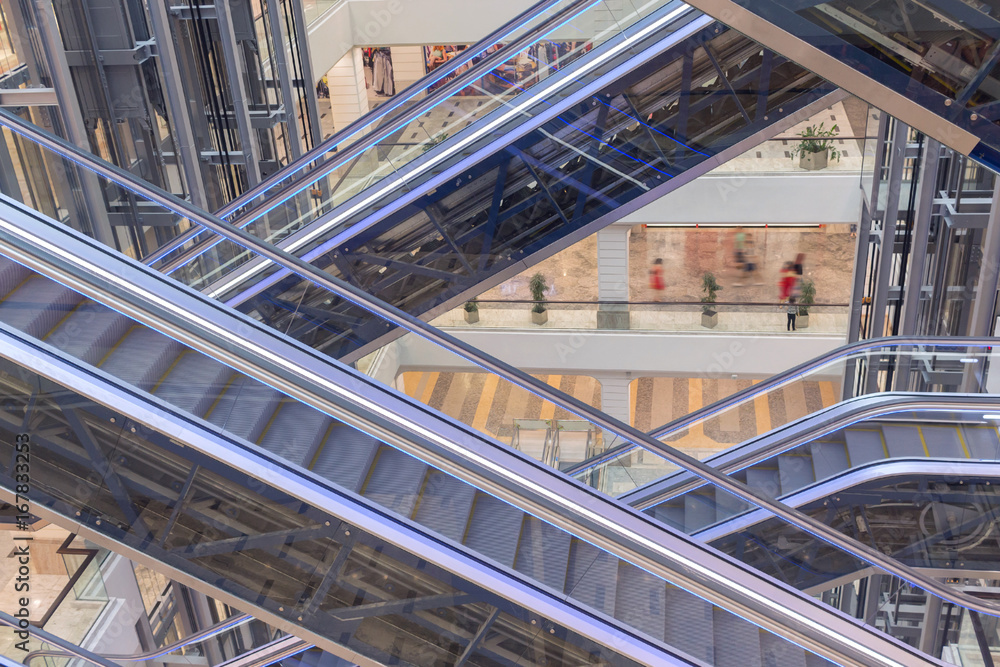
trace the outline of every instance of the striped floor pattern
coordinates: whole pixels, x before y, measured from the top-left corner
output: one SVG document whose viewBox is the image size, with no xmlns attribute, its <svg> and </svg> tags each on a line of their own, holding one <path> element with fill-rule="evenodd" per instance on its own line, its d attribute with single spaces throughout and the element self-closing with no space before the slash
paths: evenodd
<svg viewBox="0 0 1000 667">
<path fill-rule="evenodd" d="M 668 437 L 667 441 L 690 453 L 703 458 L 730 445 L 739 443 L 838 402 L 840 391 L 839 383 L 828 381 L 798 381 L 725 412 L 719 416 Z M 648 377 L 638 379 L 632 383 L 631 421 L 639 430 L 648 431 L 755 384 L 757 380 Z"/>
<path fill-rule="evenodd" d="M 575 419 L 562 409 L 490 374 L 477 373 L 407 372 L 402 374 L 402 385 L 407 394 L 436 409 L 502 441 L 510 442 L 514 419 Z M 667 439 L 692 454 L 703 457 L 836 403 L 840 390 L 838 383 L 827 381 L 798 381 L 779 390 L 757 398 L 706 422 Z M 631 424 L 644 431 L 648 431 L 753 384 L 753 380 L 651 377 L 634 380 L 631 385 Z M 587 376 L 563 375 L 537 375 L 536 377 L 597 408 L 602 407 L 599 381 Z"/>
<path fill-rule="evenodd" d="M 421 402 L 508 444 L 513 436 L 513 419 L 577 419 L 561 408 L 505 381 L 501 382 L 497 376 L 485 373 L 404 372 L 402 376 L 404 391 Z M 564 392 L 599 409 L 601 405 L 600 384 L 593 377 L 569 375 L 535 375 L 537 379 L 555 386 Z"/>
</svg>

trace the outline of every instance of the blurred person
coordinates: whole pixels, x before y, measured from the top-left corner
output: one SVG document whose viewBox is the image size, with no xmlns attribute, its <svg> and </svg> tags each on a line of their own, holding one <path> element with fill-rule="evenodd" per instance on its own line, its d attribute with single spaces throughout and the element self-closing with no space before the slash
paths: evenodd
<svg viewBox="0 0 1000 667">
<path fill-rule="evenodd" d="M 796 275 L 800 277 L 803 276 L 803 270 L 805 257 L 805 253 L 798 253 L 793 264 L 793 269 Z"/>
<path fill-rule="evenodd" d="M 653 301 L 658 302 L 662 301 L 663 292 L 665 288 L 663 269 L 663 262 L 662 258 L 657 258 L 653 263 L 650 269 L 649 276 L 650 286 L 653 296 Z"/>
<path fill-rule="evenodd" d="M 779 275 L 778 285 L 779 293 L 779 301 L 785 301 L 791 296 L 792 290 L 796 281 L 797 277 L 794 271 L 794 267 L 792 262 L 785 262 L 783 265 Z"/>
</svg>

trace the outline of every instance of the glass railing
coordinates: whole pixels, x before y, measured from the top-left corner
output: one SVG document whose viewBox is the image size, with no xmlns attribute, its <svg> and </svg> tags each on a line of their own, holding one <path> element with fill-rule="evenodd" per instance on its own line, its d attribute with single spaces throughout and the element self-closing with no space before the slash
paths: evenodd
<svg viewBox="0 0 1000 667">
<path fill-rule="evenodd" d="M 992 348 L 986 345 L 962 345 L 958 339 L 915 345 L 881 344 L 874 348 L 843 354 L 832 353 L 830 359 L 800 372 L 795 369 L 761 384 L 759 389 L 752 386 L 729 397 L 718 396 L 719 402 L 654 430 L 651 434 L 663 442 L 696 458 L 704 459 L 778 429 L 847 398 L 879 393 L 889 386 L 939 392 L 967 392 L 989 394 L 1000 392 L 1000 382 L 990 380 Z M 678 465 L 632 444 L 616 448 L 619 442 L 610 442 L 607 453 L 577 467 L 571 472 L 577 478 L 611 495 L 621 495 L 678 471 Z M 726 376 L 725 369 L 719 368 L 718 376 Z"/>
<path fill-rule="evenodd" d="M 707 331 L 756 334 L 765 333 L 788 333 L 793 329 L 788 317 L 789 304 L 777 302 L 766 303 L 716 302 L 707 307 L 699 302 L 595 302 L 545 301 L 542 312 L 536 315 L 534 301 L 515 300 L 507 301 L 478 300 L 447 312 L 431 321 L 432 326 L 488 329 L 593 330 L 627 329 L 645 331 L 678 332 Z M 795 331 L 846 337 L 849 321 L 849 306 L 845 304 L 800 304 L 795 306 Z"/>
<path fill-rule="evenodd" d="M 442 346 L 442 353 L 460 355 L 464 361 L 475 360 L 487 367 L 504 372 L 503 380 L 514 379 L 519 387 L 530 390 L 538 395 L 559 400 L 558 407 L 574 412 L 591 422 L 593 426 L 609 431 L 626 440 L 642 442 L 645 447 L 659 451 L 659 447 L 642 435 L 589 408 L 579 401 L 552 391 L 516 370 L 475 352 L 466 346 L 439 333 L 435 333 L 426 325 L 397 311 L 365 300 L 362 294 L 356 294 L 349 287 L 323 277 L 312 267 L 298 262 L 286 256 L 281 256 L 288 267 L 293 267 L 308 274 L 316 289 L 327 289 L 331 298 L 346 298 L 363 303 L 365 309 L 382 313 L 388 320 L 387 324 L 405 325 L 421 331 L 424 336 Z M 144 496 L 134 503 L 129 502 L 119 506 L 105 482 L 86 482 L 91 485 L 84 488 L 75 485 L 76 476 L 79 471 L 79 456 L 65 457 L 65 453 L 60 453 L 66 463 L 61 464 L 53 451 L 53 457 L 47 457 L 47 461 L 60 470 L 53 470 L 52 484 L 46 486 L 46 492 L 61 500 L 53 505 L 67 510 L 80 499 L 65 496 L 75 493 L 74 489 L 79 489 L 88 499 L 89 506 L 97 510 L 105 530 L 115 534 L 117 539 L 138 540 L 147 546 L 150 524 L 136 522 L 136 517 L 129 517 L 129 507 L 154 507 L 154 500 L 162 504 L 163 500 L 146 497 L 148 490 L 143 484 L 134 490 Z M 733 501 L 725 503 L 734 506 L 748 501 L 763 506 L 788 520 L 793 521 L 794 530 L 801 531 L 800 526 L 808 528 L 808 532 L 803 532 L 803 539 L 815 540 L 822 539 L 847 549 L 852 555 L 856 552 L 862 554 L 857 556 L 851 555 L 850 559 L 861 559 L 859 563 L 877 563 L 890 574 L 895 573 L 914 581 L 922 581 L 926 590 L 949 599 L 955 598 L 951 591 L 921 577 L 902 566 L 898 567 L 883 557 L 880 552 L 873 552 L 866 547 L 844 546 L 849 543 L 840 535 L 832 533 L 828 528 L 772 500 L 761 498 L 742 484 L 711 471 L 695 460 L 678 453 L 672 453 L 671 457 L 689 469 L 696 471 L 724 489 L 735 494 Z M 192 479 L 204 479 L 198 486 L 198 492 L 219 500 L 219 506 L 253 507 L 252 517 L 268 520 L 271 510 L 263 506 L 255 498 L 248 501 L 244 494 L 237 498 L 232 497 L 232 489 L 224 479 L 220 479 L 217 464 L 201 468 L 193 474 L 188 464 L 177 464 L 175 448 L 164 445 L 164 452 L 156 452 L 157 460 L 147 467 L 159 476 L 166 475 L 175 481 L 160 479 L 156 488 L 177 489 L 176 494 L 167 499 L 167 505 L 185 507 L 179 495 L 185 486 L 184 481 L 190 474 Z M 122 438 L 129 439 L 129 435 L 109 421 L 108 410 L 95 405 L 86 409 L 94 411 L 97 420 L 85 424 L 87 432 L 108 431 L 109 437 L 113 436 L 113 449 L 124 453 L 121 458 L 116 458 L 109 464 L 122 477 L 135 466 L 144 467 L 145 463 L 128 460 L 133 452 L 145 452 L 145 446 L 139 444 L 127 445 L 122 442 Z M 958 359 L 951 355 L 931 355 L 912 359 L 914 366 L 925 371 L 935 382 L 947 384 L 944 380 L 950 377 L 940 375 L 953 366 L 958 365 L 960 376 L 975 363 L 981 364 L 978 371 L 971 373 L 974 378 L 978 372 L 982 382 L 986 382 L 985 363 L 980 355 L 965 350 Z M 268 400 L 265 396 L 243 395 L 237 391 L 239 400 L 221 406 L 220 420 L 211 420 L 221 429 L 233 429 L 234 434 L 239 435 L 238 431 L 250 432 L 254 429 L 241 415 L 246 411 L 257 414 Z M 171 404 L 170 392 L 176 388 L 177 395 L 189 400 L 194 391 L 204 389 L 217 390 L 217 382 L 202 383 L 192 377 L 189 371 L 179 372 L 177 379 L 157 383 L 156 392 L 163 391 L 164 400 Z M 117 362 L 112 362 L 113 354 L 108 356 L 102 367 L 105 373 L 116 374 L 128 383 L 138 383 L 140 387 L 150 379 L 144 375 L 139 376 L 135 357 L 122 358 Z M 225 563 L 225 578 L 215 566 L 223 567 L 211 558 L 202 559 L 185 557 L 176 566 L 180 568 L 208 568 L 209 572 L 201 571 L 209 580 L 220 584 L 232 574 L 232 562 Z M 68 348 L 86 344 L 80 331 L 94 331 L 93 326 L 82 327 L 76 326 L 59 333 L 45 334 L 48 344 L 58 347 L 64 346 Z M 185 524 L 175 523 L 178 529 L 177 539 L 188 540 L 191 534 L 204 533 L 200 524 Z M 28 292 L 27 303 L 45 307 L 45 312 L 51 312 L 50 303 L 41 298 L 45 291 L 32 288 Z M 58 250 L 40 239 L 55 236 L 55 223 L 39 220 L 44 225 L 52 227 L 53 232 L 39 236 L 35 242 L 49 251 Z M 873 355 L 864 367 L 871 370 L 875 377 L 889 370 L 876 363 L 877 359 Z M 964 605 L 974 609 L 984 609 L 991 613 L 989 605 L 958 596 Z M 99 355 L 114 337 L 103 337 L 88 354 Z M 274 518 L 284 531 L 291 525 L 299 525 L 284 515 Z M 86 266 L 86 272 L 101 276 L 107 272 L 105 268 L 99 264 Z M 37 403 L 41 394 L 32 391 L 31 387 L 17 387 L 23 395 L 25 400 L 34 395 Z M 302 600 L 301 593 L 278 588 L 279 598 L 287 592 L 289 600 Z M 266 490 L 265 497 L 259 501 L 266 505 L 275 497 L 282 498 L 277 490 Z M 25 331 L 31 335 L 37 335 L 38 320 L 24 323 Z M 227 226 L 219 223 L 215 228 L 220 234 L 232 234 L 231 238 L 241 238 Z M 17 370 L 10 376 L 32 385 L 30 375 Z M 258 250 L 270 259 L 281 255 L 261 246 Z M 90 309 L 75 307 L 72 312 L 90 317 Z M 137 432 L 136 437 L 161 437 L 150 431 Z M 4 234 L 14 234 L 16 230 L 6 223 L 2 227 Z M 249 246 L 257 248 L 257 242 L 248 237 L 244 240 Z M 264 534 L 265 527 L 255 532 L 241 534 L 245 536 Z M 295 516 L 304 521 L 310 513 L 303 514 L 297 510 Z M 273 603 L 282 606 L 277 598 L 268 598 L 265 604 Z M 141 358 L 145 360 L 151 354 L 147 345 Z M 252 591 L 253 599 L 260 601 L 260 591 Z M 58 316 L 51 320 L 59 324 L 67 324 Z M 2 303 L 17 304 L 17 300 L 8 298 Z M 86 447 L 79 443 L 69 443 L 71 448 Z M 167 202 L 171 200 L 157 195 L 157 201 Z M 13 287 L 22 285 L 20 280 L 9 283 Z M 18 416 L 16 425 L 10 425 L 20 429 L 21 420 Z M 205 368 L 205 363 L 196 363 L 195 368 Z M 72 482 L 63 478 L 66 474 L 74 477 Z M 217 225 L 210 221 L 204 220 L 200 224 Z M 181 348 L 173 347 L 173 352 L 182 353 Z M 315 316 L 303 311 L 304 318 Z M 940 356 L 944 366 L 935 363 Z M 333 545 L 318 548 L 328 551 Z M 176 552 L 163 557 L 177 557 Z M 187 210 L 181 204 L 176 210 Z M 128 351 L 123 346 L 118 346 L 118 350 Z M 192 326 L 191 322 L 185 320 L 185 326 Z M 778 548 L 785 548 L 779 539 Z M 177 406 L 183 411 L 182 406 L 173 399 Z M 93 498 L 103 498 L 99 504 Z M 185 544 L 177 543 L 184 549 L 188 548 Z M 239 412 L 232 406 L 239 404 Z M 259 582 L 259 576 L 255 576 L 253 580 Z M 115 482 L 108 482 L 111 487 L 115 486 Z M 98 165 L 89 165 L 96 170 Z M 12 412 L 9 418 L 16 419 Z M 241 343 L 241 350 L 247 343 Z M 430 365 L 435 360 L 427 360 Z M 66 443 L 58 443 L 61 448 Z M 99 488 L 91 488 L 96 483 Z M 860 363 L 861 359 L 852 359 Z M 105 522 L 104 517 L 111 518 Z"/>
<path fill-rule="evenodd" d="M 712 94 L 691 100 L 692 125 L 698 122 L 701 150 L 674 141 L 671 134 L 679 111 L 671 109 L 660 128 L 636 120 L 655 113 L 661 94 L 673 95 L 681 83 L 677 71 L 667 66 L 645 77 L 642 87 L 654 87 L 662 93 L 646 95 L 636 112 L 599 105 L 578 105 L 552 122 L 551 128 L 533 130 L 514 156 L 503 149 L 488 160 L 468 157 L 479 165 L 467 177 L 437 187 L 430 200 L 389 213 L 390 202 L 383 198 L 352 213 L 351 220 L 369 219 L 362 231 L 348 221 L 350 239 L 340 239 L 335 232 L 340 223 L 313 225 L 296 237 L 296 254 L 327 272 L 366 289 L 369 293 L 418 314 L 480 284 L 483 279 L 519 262 L 521 257 L 561 239 L 649 191 L 684 170 L 699 168 L 710 154 L 740 142 L 756 125 L 722 112 L 730 95 L 705 54 L 704 60 L 696 56 L 696 86 L 719 84 Z M 249 263 L 210 288 L 210 294 L 247 311 L 262 309 L 256 316 L 273 318 L 293 330 L 289 316 L 297 312 L 296 304 L 315 313 L 324 312 L 322 328 L 308 334 L 332 356 L 342 358 L 379 339 L 386 331 L 334 303 L 319 302 L 292 277 L 256 262 Z M 823 96 L 826 84 L 788 62 L 781 66 L 782 84 L 772 77 L 775 95 L 766 99 L 766 107 L 778 106 L 786 113 Z M 729 31 L 715 38 L 730 67 L 745 69 L 747 80 L 761 75 L 760 47 Z M 194 287 L 207 287 L 212 278 L 236 265 L 210 262 L 170 274 Z M 461 157 L 456 150 L 443 146 L 439 158 L 449 161 Z M 230 243 L 233 257 L 249 258 L 246 252 Z M 612 121 L 622 129 L 616 134 L 600 125 Z M 612 142 L 598 147 L 594 138 L 603 134 Z M 649 40 L 658 45 L 665 35 L 658 31 Z M 550 105 L 551 97 L 537 101 L 542 111 Z M 770 116 L 758 116 L 761 127 L 771 124 Z M 685 48 L 668 52 L 683 60 Z M 412 182 L 394 192 L 402 197 Z M 645 71 L 629 69 L 629 76 L 643 75 Z M 721 106 L 710 104 L 714 93 Z M 520 115 L 508 122 L 520 125 Z"/>
<path fill-rule="evenodd" d="M 449 93 L 447 97 L 435 96 L 435 104 L 417 118 L 404 113 L 401 121 L 383 120 L 374 136 L 351 144 L 340 142 L 335 152 L 316 160 L 314 168 L 302 168 L 259 196 L 234 222 L 260 238 L 276 243 L 329 213 L 349 200 L 372 190 L 373 186 L 401 185 L 406 192 L 413 188 L 412 176 L 399 173 L 412 161 L 419 159 L 437 173 L 470 150 L 468 142 L 483 119 L 503 109 L 515 116 L 517 124 L 538 112 L 521 106 L 521 100 L 536 101 L 533 92 L 549 83 L 549 79 L 609 39 L 625 37 L 632 25 L 653 11 L 677 15 L 671 28 L 675 31 L 698 14 L 675 0 L 657 0 L 635 10 L 630 3 L 614 10 L 601 0 L 587 3 L 570 3 L 543 14 L 523 32 L 531 37 L 513 42 L 521 49 L 512 53 L 507 47 L 500 62 L 490 52 L 496 46 L 484 45 L 481 58 L 487 65 L 471 62 L 469 73 L 445 84 Z M 194 286 L 206 286 L 247 261 L 248 257 L 230 246 L 214 247 L 215 240 L 203 235 L 190 240 L 152 264 L 160 270 L 176 271 Z M 462 149 L 446 162 L 423 156 L 449 138 L 455 139 L 460 135 L 466 139 Z M 560 86 L 548 98 L 549 105 L 592 80 L 593 72 L 570 86 Z M 591 36 L 578 41 L 557 42 L 560 29 Z M 338 230 L 347 226 L 347 219 L 331 225 Z M 190 255 L 192 247 L 211 254 Z M 384 204 L 385 193 L 373 194 Z M 361 209 L 372 211 L 371 201 Z M 178 269 L 178 259 L 183 258 L 185 265 Z M 585 26 L 598 26 L 596 33 Z"/>
</svg>

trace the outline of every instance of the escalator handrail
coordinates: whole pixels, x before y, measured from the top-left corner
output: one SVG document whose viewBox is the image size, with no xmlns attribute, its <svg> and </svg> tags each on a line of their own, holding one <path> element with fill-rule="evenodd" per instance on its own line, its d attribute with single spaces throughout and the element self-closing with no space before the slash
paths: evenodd
<svg viewBox="0 0 1000 667">
<path fill-rule="evenodd" d="M 846 621 L 813 599 L 687 537 L 678 535 L 650 518 L 514 450 L 346 368 L 340 368 L 305 346 L 171 281 L 148 268 L 130 262 L 95 241 L 9 199 L 9 209 L 0 219 L 0 247 L 5 255 L 124 314 L 283 392 L 351 426 L 367 420 L 376 438 L 523 511 L 568 532 L 619 558 L 784 636 L 794 635 L 802 645 L 850 664 L 913 665 L 913 655 L 901 660 L 897 652 L 908 650 L 884 636 Z M 274 455 L 206 431 L 198 420 L 87 364 L 71 363 L 47 343 L 30 340 L 25 334 L 0 323 L 0 335 L 6 336 L 5 354 L 30 368 L 49 368 L 50 378 L 102 404 L 110 400 L 116 411 L 131 410 L 130 417 L 143 424 L 170 423 L 174 433 L 184 430 L 189 447 L 234 466 L 246 476 L 284 471 L 283 489 L 306 502 L 323 503 L 337 496 L 345 521 L 373 526 L 375 512 L 385 520 L 386 539 L 397 544 L 409 543 L 413 525 L 377 510 L 358 508 L 354 496 L 331 485 L 330 481 Z M 342 418 L 342 397 L 357 394 L 356 404 L 376 416 Z M 521 596 L 531 583 L 518 579 L 503 588 Z M 438 538 L 424 534 L 421 543 L 450 548 Z M 240 333 L 236 346 L 220 349 L 216 339 L 231 340 Z M 551 610 L 552 599 L 545 597 L 540 605 Z M 383 423 L 390 415 L 395 431 Z M 289 375 L 301 384 L 288 386 Z M 337 378 L 326 376 L 332 369 L 339 373 Z M 486 576 L 477 565 L 478 580 Z M 273 340 L 273 349 L 260 347 Z M 600 635 L 603 626 L 590 626 Z M 442 552 L 447 563 L 455 558 Z"/>
<path fill-rule="evenodd" d="M 141 661 L 152 660 L 163 657 L 188 646 L 204 641 L 252 620 L 251 615 L 239 613 L 177 641 L 171 643 L 152 651 L 136 654 L 98 654 L 105 659 L 119 661 Z M 28 666 L 33 659 L 44 657 L 75 657 L 75 655 L 65 650 L 42 649 L 30 652 L 25 657 L 24 664 Z M 36 626 L 31 626 L 26 630 L 32 635 Z"/>
<path fill-rule="evenodd" d="M 372 297 L 361 289 L 338 279 L 315 266 L 215 217 L 198 210 L 185 201 L 162 192 L 125 171 L 103 162 L 80 148 L 52 136 L 0 108 L 0 124 L 125 187 L 152 199 L 172 210 L 177 209 L 192 222 L 256 253 L 282 267 L 391 323 L 419 336 L 596 425 L 625 442 L 632 442 L 697 475 L 746 502 L 764 509 L 800 530 L 832 544 L 854 556 L 908 581 L 922 580 L 922 588 L 944 599 L 954 599 L 963 606 L 990 616 L 1000 616 L 1000 606 L 963 594 L 956 594 L 952 588 L 943 583 L 927 579 L 915 570 L 896 561 L 870 546 L 854 541 L 816 519 L 750 488 L 737 480 L 617 419 L 612 417 L 449 334 L 439 330 L 412 315 Z M 995 345 L 998 340 L 992 338 L 973 338 L 973 345 Z M 963 338 L 949 338 L 953 345 L 963 345 Z"/>
<path fill-rule="evenodd" d="M 955 337 L 899 336 L 877 338 L 854 342 L 837 348 L 762 381 L 676 419 L 648 432 L 649 437 L 659 440 L 670 436 L 695 424 L 800 377 L 823 366 L 856 353 L 880 348 L 910 345 L 934 347 L 987 347 L 1000 346 L 1000 337 Z M 568 468 L 564 472 L 570 475 L 581 474 L 635 449 L 637 445 L 625 443 Z"/>
<path fill-rule="evenodd" d="M 920 458 L 909 456 L 869 462 L 860 466 L 844 470 L 832 477 L 816 482 L 784 496 L 785 500 L 797 506 L 808 504 L 862 484 L 895 477 L 923 475 L 942 475 L 942 466 L 949 466 L 949 475 L 961 476 L 978 474 L 987 477 L 1000 476 L 1000 461 L 979 461 L 938 458 Z M 751 525 L 767 520 L 770 515 L 761 510 L 752 509 L 718 523 L 710 525 L 690 533 L 694 537 L 709 542 Z M 986 473 L 983 466 L 992 467 L 992 475 Z"/>
<path fill-rule="evenodd" d="M 20 620 L 7 612 L 0 610 L 0 625 L 6 626 L 17 631 L 25 631 L 41 641 L 63 649 L 74 657 L 83 660 L 99 667 L 120 667 L 118 664 L 66 640 L 50 632 L 29 623 L 27 627 L 21 625 Z"/>
<path fill-rule="evenodd" d="M 860 421 L 883 417 L 903 411 L 918 410 L 932 412 L 963 410 L 996 410 L 1000 405 L 1000 396 L 980 394 L 931 394 L 908 392 L 885 392 L 852 398 L 801 418 L 774 431 L 756 437 L 726 451 L 737 451 L 718 464 L 714 460 L 725 457 L 725 452 L 705 460 L 727 475 L 757 464 Z M 642 511 L 705 486 L 705 482 L 686 472 L 677 472 L 616 497 L 621 501 Z"/>
<path fill-rule="evenodd" d="M 239 216 L 232 224 L 244 227 L 284 201 L 308 188 L 314 182 L 353 159 L 466 86 L 480 79 L 537 38 L 538 33 L 552 30 L 553 25 L 564 23 L 567 15 L 573 16 L 595 4 L 595 0 L 577 0 L 535 28 L 499 49 L 418 101 L 388 122 L 363 135 L 346 147 L 341 147 L 306 180 Z M 416 82 L 387 103 L 364 115 L 313 149 L 216 212 L 216 216 L 225 219 L 330 151 L 371 124 L 378 122 L 422 91 L 469 62 L 525 23 L 565 0 L 546 0 L 517 17 L 424 78 Z M 192 229 L 165 244 L 142 260 L 147 264 L 154 263 L 193 238 L 200 230 Z M 161 269 L 167 272 L 188 261 L 201 249 L 199 245 Z"/>
</svg>

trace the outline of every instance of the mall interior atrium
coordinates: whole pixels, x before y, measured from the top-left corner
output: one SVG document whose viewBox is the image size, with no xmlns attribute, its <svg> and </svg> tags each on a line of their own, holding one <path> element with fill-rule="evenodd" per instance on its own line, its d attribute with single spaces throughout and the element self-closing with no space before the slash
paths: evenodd
<svg viewBox="0 0 1000 667">
<path fill-rule="evenodd" d="M 996 667 L 1000 661 L 1000 370 L 990 379 L 1000 311 L 1000 0 L 103 0 L 0 0 L 0 667 Z"/>
</svg>

